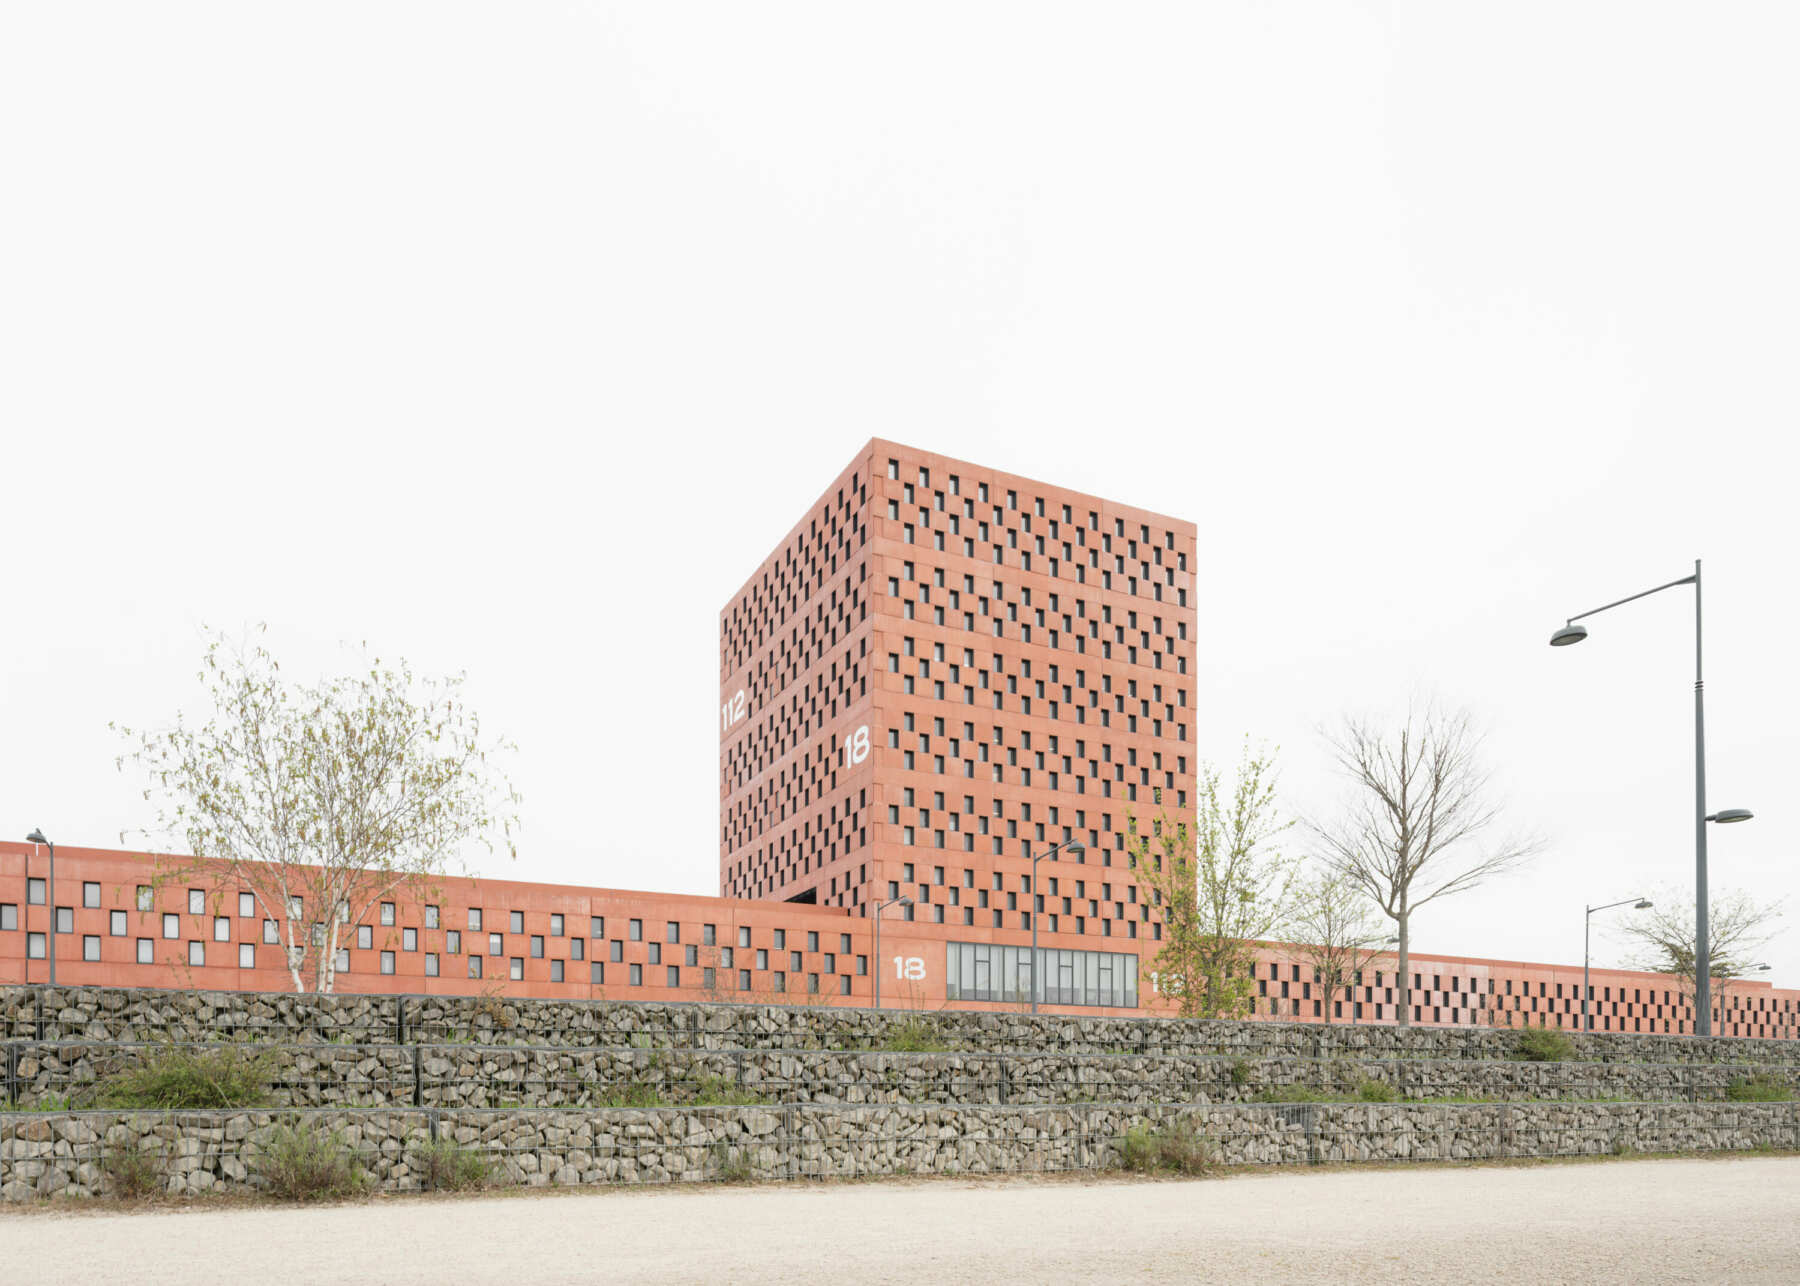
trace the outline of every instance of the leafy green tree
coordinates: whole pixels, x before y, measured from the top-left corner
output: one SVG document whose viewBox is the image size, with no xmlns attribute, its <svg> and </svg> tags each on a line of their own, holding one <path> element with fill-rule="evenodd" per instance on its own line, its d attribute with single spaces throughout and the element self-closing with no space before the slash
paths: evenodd
<svg viewBox="0 0 1800 1286">
<path fill-rule="evenodd" d="M 1721 1031 L 1720 1022 L 1732 1020 L 1728 997 L 1733 985 L 1757 969 L 1762 952 L 1775 933 L 1775 922 L 1784 914 L 1781 902 L 1761 903 L 1742 891 L 1733 890 L 1713 895 L 1709 906 L 1709 963 L 1715 1032 Z M 1657 892 L 1651 908 L 1619 921 L 1614 932 L 1630 945 L 1634 968 L 1676 976 L 1691 1006 L 1694 1000 L 1696 968 L 1696 912 L 1693 899 L 1666 889 Z"/>
<path fill-rule="evenodd" d="M 1384 932 L 1364 891 L 1334 869 L 1327 869 L 1302 882 L 1295 897 L 1289 928 L 1300 955 L 1311 965 L 1322 994 L 1323 1012 L 1327 1025 L 1333 1021 L 1332 1004 L 1338 995 L 1356 984 L 1363 970 L 1383 952 Z"/>
<path fill-rule="evenodd" d="M 465 848 L 473 842 L 514 855 L 517 795 L 496 761 L 508 743 L 483 739 L 478 718 L 460 699 L 461 678 L 417 679 L 403 660 L 390 666 L 371 656 L 352 673 L 307 685 L 287 682 L 273 656 L 259 644 L 232 647 L 216 632 L 210 639 L 199 676 L 212 710 L 201 724 L 178 718 L 174 726 L 148 732 L 114 725 L 132 747 L 119 758 L 147 775 L 146 799 L 155 800 L 159 835 L 195 855 L 160 858 L 157 879 L 252 893 L 262 918 L 275 922 L 294 990 L 333 991 L 340 933 L 369 914 L 378 901 L 427 892 L 435 878 L 460 867 Z"/>
<path fill-rule="evenodd" d="M 1149 895 L 1162 930 L 1161 944 L 1148 966 L 1153 986 L 1187 1018 L 1240 1017 L 1254 1012 L 1253 966 L 1256 951 L 1279 931 L 1288 912 L 1298 865 L 1274 843 L 1293 823 L 1280 817 L 1276 804 L 1276 771 L 1273 754 L 1245 744 L 1234 780 L 1228 783 L 1211 764 L 1200 767 L 1194 822 L 1161 813 L 1143 829 L 1134 813 L 1127 812 L 1127 847 L 1141 888 Z"/>
</svg>

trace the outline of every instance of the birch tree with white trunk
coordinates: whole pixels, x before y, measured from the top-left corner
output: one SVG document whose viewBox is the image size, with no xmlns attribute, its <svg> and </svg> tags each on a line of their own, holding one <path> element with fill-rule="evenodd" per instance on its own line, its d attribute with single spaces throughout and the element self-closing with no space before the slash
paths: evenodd
<svg viewBox="0 0 1800 1286">
<path fill-rule="evenodd" d="M 155 834 L 193 855 L 158 857 L 157 883 L 204 885 L 214 904 L 241 891 L 252 894 L 262 919 L 277 924 L 283 961 L 295 991 L 333 992 L 340 938 L 384 900 L 425 897 L 440 877 L 462 869 L 471 844 L 514 857 L 518 796 L 498 762 L 510 744 L 482 736 L 480 721 L 461 699 L 462 678 L 419 679 L 406 664 L 364 655 L 356 671 L 310 684 L 289 683 L 261 643 L 231 644 L 212 634 L 198 675 L 212 710 L 199 725 L 179 717 L 172 727 L 149 731 L 113 725 L 132 745 L 118 760 L 142 770 L 148 780 L 143 795 L 157 807 Z"/>
</svg>

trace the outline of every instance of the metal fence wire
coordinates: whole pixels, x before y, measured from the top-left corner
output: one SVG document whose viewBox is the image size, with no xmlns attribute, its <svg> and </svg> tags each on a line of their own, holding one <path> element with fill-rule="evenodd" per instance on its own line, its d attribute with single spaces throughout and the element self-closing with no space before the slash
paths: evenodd
<svg viewBox="0 0 1800 1286">
<path fill-rule="evenodd" d="M 82 1112 L 56 1116 L 0 1115 L 0 1194 L 10 1201 L 56 1195 L 104 1195 L 116 1189 L 128 1167 L 170 1192 L 255 1191 L 268 1184 L 268 1156 L 276 1130 L 297 1129 L 326 1140 L 382 1190 L 409 1191 L 432 1186 L 432 1149 L 452 1149 L 494 1185 L 655 1184 L 750 1179 L 834 1179 L 922 1174 L 1036 1173 L 1116 1167 L 1127 1131 L 1191 1124 L 1211 1164 L 1280 1165 L 1618 1155 L 1632 1153 L 1800 1150 L 1800 1113 L 1792 1103 L 1771 1104 L 1435 1105 L 1167 1105 L 1150 1109 L 1124 1104 L 980 1108 L 783 1105 L 759 1107 L 520 1112 L 462 1109 L 202 1113 Z"/>
<path fill-rule="evenodd" d="M 1790 1094 L 1800 1091 L 1800 1068 L 1720 1064 L 1589 1063 L 1410 1059 L 1189 1056 L 1117 1054 L 1003 1054 L 604 1048 L 444 1045 L 270 1045 L 261 1047 L 93 1042 L 11 1042 L 4 1046 L 4 1106 L 31 1110 L 91 1108 L 104 1105 L 111 1079 L 174 1052 L 204 1058 L 232 1050 L 259 1061 L 269 1105 L 291 1107 L 591 1108 L 719 1103 L 931 1103 L 1002 1106 L 1108 1102 L 1213 1104 L 1341 1098 L 1419 1102 L 1447 1099 L 1491 1101 L 1725 1101 L 1738 1084 L 1751 1083 Z"/>
</svg>

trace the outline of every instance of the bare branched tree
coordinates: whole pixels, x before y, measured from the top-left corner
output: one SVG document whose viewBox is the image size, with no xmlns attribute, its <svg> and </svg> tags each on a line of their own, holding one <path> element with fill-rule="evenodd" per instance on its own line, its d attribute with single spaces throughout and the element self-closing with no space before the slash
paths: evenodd
<svg viewBox="0 0 1800 1286">
<path fill-rule="evenodd" d="M 1715 1034 L 1728 1018 L 1728 994 L 1733 983 L 1756 971 L 1763 950 L 1775 933 L 1775 922 L 1784 914 L 1781 903 L 1760 903 L 1739 890 L 1712 895 L 1709 907 L 1709 969 Z M 1690 1004 L 1694 1000 L 1696 965 L 1696 915 L 1693 900 L 1665 889 L 1657 892 L 1652 908 L 1620 922 L 1613 932 L 1630 947 L 1632 967 L 1677 977 Z"/>
<path fill-rule="evenodd" d="M 1328 1026 L 1332 1021 L 1332 1003 L 1339 992 L 1356 985 L 1362 972 L 1376 957 L 1384 954 L 1385 932 L 1364 889 L 1331 867 L 1301 884 L 1290 920 L 1291 932 L 1299 947 L 1299 954 L 1310 963 L 1323 993 L 1323 1013 Z M 1352 995 L 1352 1019 L 1355 1013 Z"/>
<path fill-rule="evenodd" d="M 1469 890 L 1526 862 L 1542 848 L 1542 842 L 1533 836 L 1496 836 L 1501 816 L 1489 773 L 1480 761 L 1481 737 L 1467 710 L 1447 710 L 1435 703 L 1410 707 L 1397 727 L 1350 715 L 1325 735 L 1349 790 L 1338 817 L 1311 825 L 1323 857 L 1395 922 L 1398 939 L 1398 1021 L 1403 1027 L 1411 1024 L 1409 941 L 1412 916 L 1428 903 Z"/>
<path fill-rule="evenodd" d="M 295 991 L 333 991 L 340 933 L 402 890 L 416 896 L 430 881 L 459 864 L 465 843 L 502 844 L 512 856 L 518 797 L 493 760 L 508 744 L 482 738 L 478 719 L 459 699 L 460 679 L 417 680 L 405 664 L 364 657 L 355 673 L 306 686 L 285 681 L 273 656 L 259 644 L 234 647 L 213 635 L 199 675 L 212 708 L 205 720 L 149 732 L 114 726 L 133 746 L 119 758 L 147 774 L 146 798 L 159 800 L 158 833 L 193 854 L 159 859 L 158 882 L 194 882 L 251 893 L 265 922 L 273 926 Z"/>
</svg>

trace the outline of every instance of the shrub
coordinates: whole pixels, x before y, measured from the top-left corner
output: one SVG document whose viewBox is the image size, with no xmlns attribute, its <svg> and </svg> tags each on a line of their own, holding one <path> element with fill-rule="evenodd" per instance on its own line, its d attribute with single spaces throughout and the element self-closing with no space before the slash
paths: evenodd
<svg viewBox="0 0 1800 1286">
<path fill-rule="evenodd" d="M 101 1164 L 102 1171 L 111 1179 L 115 1196 L 130 1201 L 145 1198 L 160 1192 L 164 1183 L 161 1155 L 135 1146 L 106 1153 Z"/>
<path fill-rule="evenodd" d="M 418 1171 L 425 1186 L 433 1190 L 460 1191 L 484 1188 L 492 1181 L 493 1169 L 490 1159 L 479 1151 L 461 1146 L 452 1141 L 440 1139 L 420 1145 L 413 1151 L 412 1166 Z"/>
<path fill-rule="evenodd" d="M 129 1109 L 211 1109 L 259 1106 L 268 1103 L 270 1071 L 266 1059 L 234 1047 L 203 1049 L 171 1047 L 143 1058 L 138 1065 L 107 1079 L 97 1089 L 100 1106 Z"/>
<path fill-rule="evenodd" d="M 271 1195 L 289 1201 L 329 1200 L 356 1195 L 368 1188 L 368 1175 L 358 1166 L 339 1132 L 328 1133 L 310 1125 L 278 1126 L 256 1153 L 257 1168 Z"/>
<path fill-rule="evenodd" d="M 1356 1099 L 1363 1102 L 1377 1102 L 1381 1103 L 1397 1101 L 1399 1095 L 1397 1089 L 1389 1083 L 1373 1079 L 1363 1079 L 1358 1083 L 1355 1093 Z"/>
<path fill-rule="evenodd" d="M 950 1052 L 953 1048 L 935 1029 L 930 1023 L 918 1018 L 910 1018 L 889 1028 L 878 1048 L 890 1052 Z"/>
<path fill-rule="evenodd" d="M 1231 1085 L 1242 1086 L 1250 1082 L 1251 1070 L 1246 1060 L 1239 1058 L 1233 1060 L 1229 1066 L 1228 1073 Z"/>
<path fill-rule="evenodd" d="M 1571 1057 L 1574 1051 L 1573 1043 L 1569 1036 L 1561 1030 L 1551 1028 L 1536 1027 L 1523 1029 L 1520 1033 L 1515 1048 L 1518 1058 L 1527 1061 L 1562 1061 Z"/>
<path fill-rule="evenodd" d="M 1793 1093 L 1789 1087 L 1768 1074 L 1759 1072 L 1748 1076 L 1735 1078 L 1725 1087 L 1726 1100 L 1759 1102 L 1770 1101 L 1786 1101 L 1792 1099 Z"/>
<path fill-rule="evenodd" d="M 1205 1172 L 1213 1163 L 1214 1151 L 1210 1141 L 1201 1136 L 1192 1121 L 1183 1121 L 1155 1128 L 1144 1122 L 1128 1130 L 1121 1141 L 1121 1163 L 1125 1169 L 1146 1173 L 1167 1172 L 1196 1174 Z"/>
</svg>

